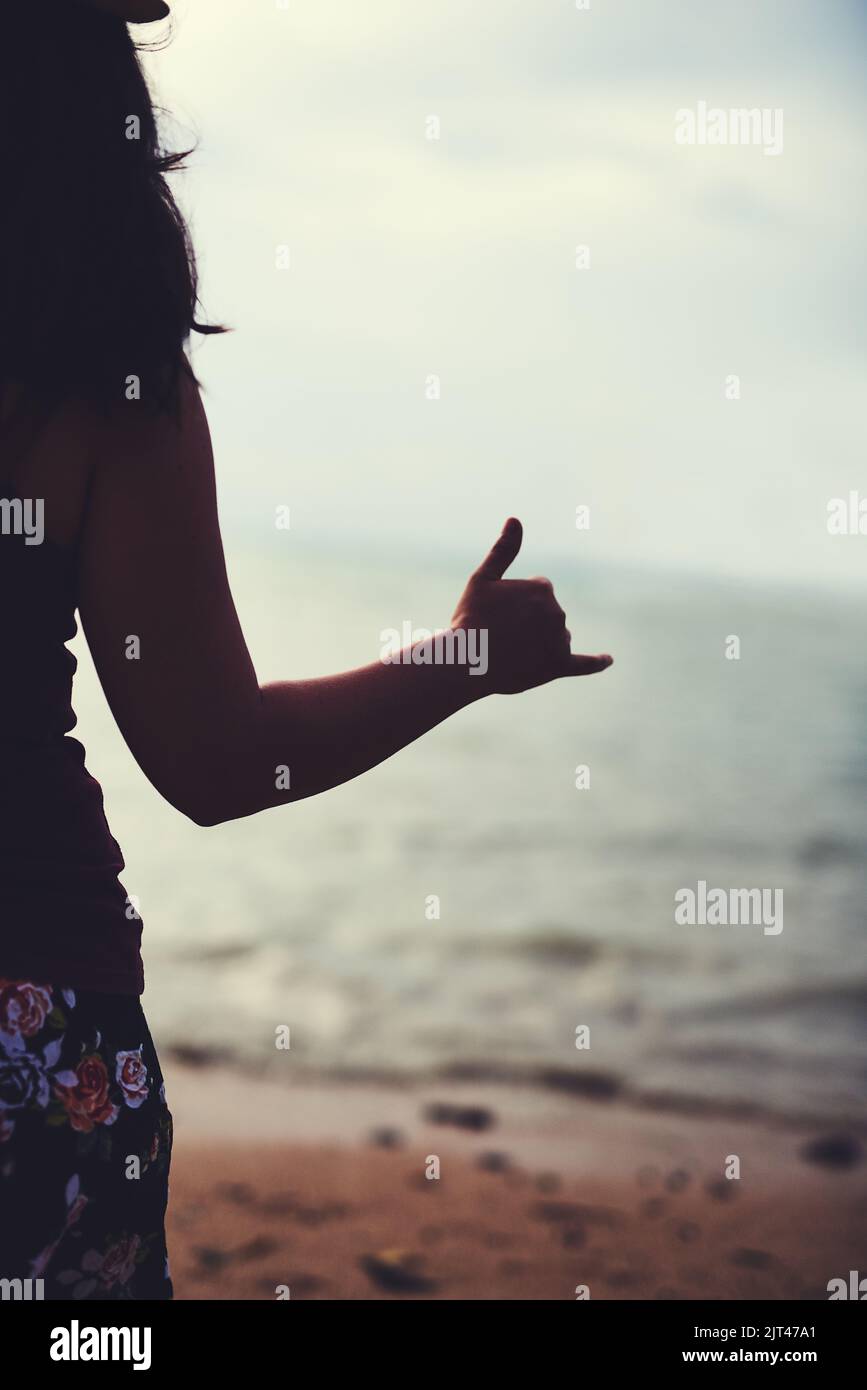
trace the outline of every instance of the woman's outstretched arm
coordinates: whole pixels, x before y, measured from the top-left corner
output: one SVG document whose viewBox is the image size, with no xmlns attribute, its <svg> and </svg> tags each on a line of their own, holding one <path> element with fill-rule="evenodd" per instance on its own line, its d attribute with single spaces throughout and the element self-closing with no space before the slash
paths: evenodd
<svg viewBox="0 0 867 1390">
<path fill-rule="evenodd" d="M 103 688 L 124 738 L 143 771 L 162 795 L 198 824 L 211 825 L 323 792 L 372 768 L 469 703 L 494 692 L 515 693 L 560 677 L 604 670 L 611 658 L 572 655 L 564 617 L 547 580 L 507 580 L 502 577 L 521 546 L 521 526 L 513 519 L 469 581 L 455 611 L 449 631 L 486 634 L 474 657 L 485 651 L 487 671 L 472 675 L 473 665 L 405 660 L 375 663 L 338 675 L 259 686 L 231 596 L 220 537 L 210 436 L 199 392 L 185 381 L 180 420 L 147 416 L 135 402 L 126 403 L 111 421 L 92 422 L 90 485 L 80 547 L 79 604 L 82 622 Z"/>
</svg>

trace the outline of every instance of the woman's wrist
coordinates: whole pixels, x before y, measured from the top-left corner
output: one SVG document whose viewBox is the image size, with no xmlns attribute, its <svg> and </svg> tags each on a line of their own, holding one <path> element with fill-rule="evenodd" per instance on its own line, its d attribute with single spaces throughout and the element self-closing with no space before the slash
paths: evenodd
<svg viewBox="0 0 867 1390">
<path fill-rule="evenodd" d="M 396 652 L 385 660 L 390 664 L 398 664 L 427 672 L 431 677 L 427 688 L 444 693 L 454 704 L 455 709 L 471 704 L 491 692 L 488 670 L 487 631 L 452 626 Z"/>
</svg>

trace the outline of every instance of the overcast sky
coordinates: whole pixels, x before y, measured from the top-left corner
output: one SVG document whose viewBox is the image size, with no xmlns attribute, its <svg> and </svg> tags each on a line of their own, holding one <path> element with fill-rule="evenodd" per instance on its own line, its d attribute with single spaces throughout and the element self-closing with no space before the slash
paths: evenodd
<svg viewBox="0 0 867 1390">
<path fill-rule="evenodd" d="M 534 556 L 573 551 L 584 559 L 832 583 L 865 583 L 867 536 L 829 537 L 827 500 L 867 488 L 864 338 L 867 24 L 861 0 L 591 0 L 588 12 L 568 0 L 366 0 L 178 0 L 172 46 L 148 61 L 160 99 L 201 142 L 181 189 L 199 250 L 205 311 L 236 329 L 196 354 L 215 438 L 224 526 L 230 538 L 272 527 L 275 505 L 288 504 L 300 543 L 399 553 L 483 552 L 506 514 L 522 516 Z M 675 111 L 707 106 L 783 109 L 783 152 L 775 157 L 758 145 L 677 145 Z M 575 531 L 575 508 L 590 505 L 590 531 Z M 740 399 L 725 398 L 729 376 L 740 377 Z M 576 246 L 589 247 L 589 267 L 576 268 Z M 439 377 L 440 399 L 425 394 L 430 376 Z M 288 247 L 289 269 L 276 266 L 279 246 Z"/>
</svg>

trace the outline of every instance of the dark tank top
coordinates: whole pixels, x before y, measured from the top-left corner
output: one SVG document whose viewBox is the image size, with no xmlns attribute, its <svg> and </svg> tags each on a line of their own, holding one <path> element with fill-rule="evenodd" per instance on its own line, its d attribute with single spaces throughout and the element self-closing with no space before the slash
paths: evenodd
<svg viewBox="0 0 867 1390">
<path fill-rule="evenodd" d="M 76 659 L 64 646 L 76 633 L 76 563 L 74 553 L 45 539 L 28 545 L 12 502 L 20 502 L 12 488 L 0 481 L 0 978 L 22 978 L 111 993 L 140 994 L 144 985 L 140 951 L 141 923 L 118 880 L 124 861 L 104 815 L 101 788 L 85 769 L 83 745 L 68 735 L 77 723 L 71 701 Z"/>
</svg>

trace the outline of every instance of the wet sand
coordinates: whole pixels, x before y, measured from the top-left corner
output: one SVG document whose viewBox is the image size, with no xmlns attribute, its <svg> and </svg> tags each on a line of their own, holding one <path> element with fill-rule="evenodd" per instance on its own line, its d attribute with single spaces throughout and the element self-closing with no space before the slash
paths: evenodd
<svg viewBox="0 0 867 1390">
<path fill-rule="evenodd" d="M 526 1090 L 451 1082 L 412 1090 L 336 1085 L 282 1087 L 218 1069 L 168 1065 L 165 1078 L 176 1125 L 168 1241 L 177 1298 L 187 1299 L 347 1299 L 575 1299 L 577 1286 L 586 1286 L 592 1299 L 827 1299 L 827 1281 L 867 1267 L 867 1164 L 860 1135 L 656 1112 Z M 740 1179 L 723 1176 L 733 1154 L 740 1159 Z"/>
</svg>

